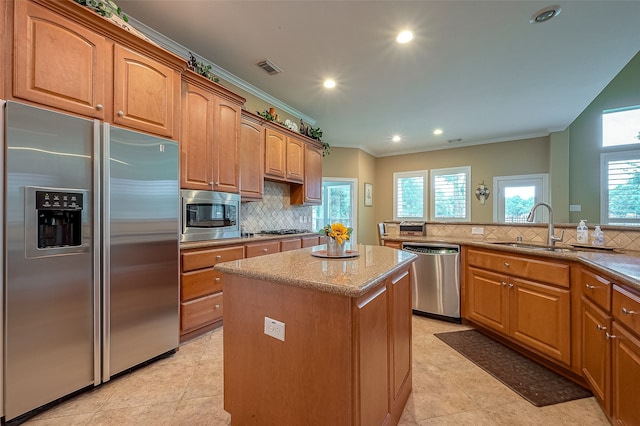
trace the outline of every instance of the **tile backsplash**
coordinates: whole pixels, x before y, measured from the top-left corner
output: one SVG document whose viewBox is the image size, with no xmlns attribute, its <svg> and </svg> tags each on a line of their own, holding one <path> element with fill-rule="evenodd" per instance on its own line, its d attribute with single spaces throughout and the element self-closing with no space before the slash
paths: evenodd
<svg viewBox="0 0 640 426">
<path fill-rule="evenodd" d="M 311 229 L 312 207 L 306 206 L 290 205 L 290 188 L 288 184 L 266 181 L 264 183 L 264 195 L 263 200 L 251 202 L 242 202 L 240 214 L 241 224 L 246 232 L 258 232 L 262 230 L 289 229 Z"/>
</svg>

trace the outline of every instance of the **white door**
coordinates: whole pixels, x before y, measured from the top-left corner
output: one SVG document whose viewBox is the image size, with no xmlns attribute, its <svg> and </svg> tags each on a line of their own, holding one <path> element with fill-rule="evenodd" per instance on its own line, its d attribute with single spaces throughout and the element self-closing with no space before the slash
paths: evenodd
<svg viewBox="0 0 640 426">
<path fill-rule="evenodd" d="M 323 178 L 322 189 L 322 205 L 313 207 L 312 225 L 314 231 L 318 231 L 326 225 L 338 222 L 348 227 L 352 227 L 353 231 L 351 235 L 351 243 L 356 245 L 357 237 L 357 213 L 356 208 L 357 192 L 357 179 L 339 178 Z"/>
<path fill-rule="evenodd" d="M 527 215 L 531 209 L 536 203 L 543 202 L 548 202 L 548 174 L 537 174 L 535 175 L 522 175 L 494 177 L 494 187 L 497 193 L 494 199 L 493 219 L 497 222 L 504 223 L 521 223 L 526 222 Z M 535 214 L 535 222 L 544 222 L 548 221 L 548 214 L 546 210 L 541 210 Z"/>
</svg>

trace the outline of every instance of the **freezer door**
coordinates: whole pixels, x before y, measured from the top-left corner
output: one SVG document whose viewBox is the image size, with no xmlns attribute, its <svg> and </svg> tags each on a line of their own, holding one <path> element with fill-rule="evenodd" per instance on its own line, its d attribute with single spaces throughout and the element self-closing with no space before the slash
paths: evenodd
<svg viewBox="0 0 640 426">
<path fill-rule="evenodd" d="M 104 231 L 103 246 L 105 317 L 103 381 L 115 374 L 176 348 L 179 340 L 179 216 L 178 143 L 103 124 L 104 155 Z"/>
<path fill-rule="evenodd" d="M 94 328 L 95 323 L 94 290 L 97 281 L 92 269 L 93 251 L 92 171 L 93 139 L 95 135 L 94 122 L 8 101 L 5 110 L 5 175 L 6 193 L 4 226 L 6 258 L 5 270 L 4 339 L 4 361 L 5 419 L 10 420 L 26 412 L 94 383 L 94 355 Z M 84 194 L 81 221 L 81 240 L 71 247 L 38 247 L 36 227 L 43 226 L 36 205 L 36 193 L 38 191 L 80 192 Z M 57 218 L 51 218 L 50 230 L 57 226 Z"/>
</svg>

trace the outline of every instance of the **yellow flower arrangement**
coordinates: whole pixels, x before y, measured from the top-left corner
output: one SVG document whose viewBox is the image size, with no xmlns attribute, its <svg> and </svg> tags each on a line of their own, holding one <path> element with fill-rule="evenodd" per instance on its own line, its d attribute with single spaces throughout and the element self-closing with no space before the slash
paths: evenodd
<svg viewBox="0 0 640 426">
<path fill-rule="evenodd" d="M 335 239 L 341 246 L 345 241 L 349 241 L 353 228 L 344 226 L 342 223 L 334 223 L 330 225 L 326 225 L 319 233 L 326 235 L 327 237 Z"/>
</svg>

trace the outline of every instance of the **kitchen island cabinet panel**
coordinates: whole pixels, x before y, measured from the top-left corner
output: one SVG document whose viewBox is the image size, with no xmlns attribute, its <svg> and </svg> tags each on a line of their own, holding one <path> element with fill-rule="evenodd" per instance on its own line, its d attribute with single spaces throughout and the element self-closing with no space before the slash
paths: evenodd
<svg viewBox="0 0 640 426">
<path fill-rule="evenodd" d="M 389 388 L 393 391 L 390 396 L 392 401 L 396 400 L 400 395 L 401 389 L 407 389 L 405 385 L 407 381 L 411 381 L 411 366 L 412 352 L 411 354 L 412 331 L 411 316 L 406 315 L 406 311 L 411 311 L 412 307 L 410 276 L 408 270 L 406 272 L 395 277 L 391 281 L 390 287 L 391 291 L 391 324 L 390 322 L 392 341 L 392 352 L 393 358 L 391 359 L 393 386 Z"/>
<path fill-rule="evenodd" d="M 611 346 L 606 334 L 611 328 L 611 317 L 583 295 L 582 300 L 582 327 L 581 350 L 582 358 L 581 362 L 582 372 L 596 398 L 606 413 L 611 414 Z"/>
<path fill-rule="evenodd" d="M 640 422 L 640 406 L 638 396 L 638 388 L 640 381 L 640 338 L 618 324 L 614 320 L 612 328 L 613 340 L 612 357 L 613 361 L 612 370 L 612 404 L 614 424 L 621 425 L 637 426 Z"/>
</svg>

